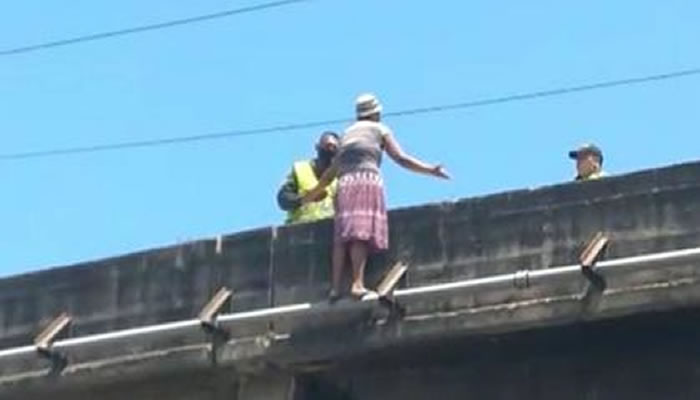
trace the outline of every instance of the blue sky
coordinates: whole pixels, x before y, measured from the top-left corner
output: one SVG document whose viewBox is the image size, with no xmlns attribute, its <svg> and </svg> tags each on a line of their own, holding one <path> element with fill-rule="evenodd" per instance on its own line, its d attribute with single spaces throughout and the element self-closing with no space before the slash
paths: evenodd
<svg viewBox="0 0 700 400">
<path fill-rule="evenodd" d="M 352 116 L 353 98 L 362 91 L 376 92 L 388 111 L 464 101 L 700 67 L 700 3 L 693 1 L 566 2 L 317 0 L 298 5 L 176 28 L 0 58 L 0 153 L 7 153 L 243 129 Z M 313 143 L 321 129 L 289 132 L 146 149 L 0 162 L 0 181 L 4 188 L 0 219 L 0 275 L 8 275 L 278 223 L 284 218 L 274 202 L 276 189 L 294 160 L 313 155 Z M 573 172 L 565 151 L 583 141 L 597 141 L 606 151 L 606 167 L 612 174 L 696 159 L 700 145 L 700 76 L 685 79 L 387 121 L 407 150 L 429 161 L 443 161 L 455 178 L 449 183 L 404 172 L 387 162 L 384 166 L 390 205 L 396 207 L 458 198 L 570 180 Z M 28 0 L 4 3 L 0 19 L 0 49 L 220 11 L 260 3 L 255 1 L 122 0 L 118 2 Z"/>
</svg>

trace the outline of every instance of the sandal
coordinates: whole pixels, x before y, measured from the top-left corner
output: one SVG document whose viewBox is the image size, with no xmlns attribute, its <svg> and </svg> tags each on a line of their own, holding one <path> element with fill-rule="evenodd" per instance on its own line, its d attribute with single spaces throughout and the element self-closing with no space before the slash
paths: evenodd
<svg viewBox="0 0 700 400">
<path fill-rule="evenodd" d="M 372 295 L 377 296 L 377 293 L 371 290 L 364 288 L 366 289 L 364 289 L 360 291 L 352 291 L 351 293 L 353 297 L 357 300 L 361 300 L 359 301 L 365 300 Z"/>
<path fill-rule="evenodd" d="M 331 289 L 328 294 L 329 300 L 330 303 L 334 303 L 338 301 L 341 297 L 340 293 L 334 289 Z"/>
</svg>

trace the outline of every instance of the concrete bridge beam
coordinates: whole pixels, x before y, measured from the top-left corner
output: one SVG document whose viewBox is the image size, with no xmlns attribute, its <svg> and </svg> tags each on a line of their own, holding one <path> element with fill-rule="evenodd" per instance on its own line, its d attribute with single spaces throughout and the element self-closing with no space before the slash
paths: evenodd
<svg viewBox="0 0 700 400">
<path fill-rule="evenodd" d="M 241 380 L 239 388 L 238 400 L 299 400 L 295 394 L 297 391 L 297 386 L 295 377 L 289 374 L 279 373 L 277 374 L 268 374 L 259 376 L 249 377 Z"/>
</svg>

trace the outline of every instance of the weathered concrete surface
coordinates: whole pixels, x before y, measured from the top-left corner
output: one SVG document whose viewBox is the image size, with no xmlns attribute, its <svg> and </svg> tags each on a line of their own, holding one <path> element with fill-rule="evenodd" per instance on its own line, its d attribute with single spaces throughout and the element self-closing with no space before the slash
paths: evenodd
<svg viewBox="0 0 700 400">
<path fill-rule="evenodd" d="M 609 258 L 696 246 L 700 240 L 700 163 L 692 163 L 611 178 L 596 182 L 566 184 L 533 190 L 523 190 L 447 203 L 397 210 L 391 213 L 391 252 L 374 261 L 382 266 L 392 260 L 403 259 L 412 264 L 402 286 L 412 286 L 515 271 L 522 268 L 544 268 L 574 261 L 582 243 L 597 231 L 608 231 L 615 240 L 609 251 Z M 193 317 L 214 291 L 224 284 L 236 292 L 231 311 L 322 299 L 325 294 L 328 278 L 330 222 L 300 226 L 262 229 L 224 237 L 222 253 L 217 255 L 215 239 L 206 240 L 89 263 L 27 274 L 0 280 L 0 348 L 28 343 L 40 326 L 63 310 L 77 318 L 70 333 L 74 336 Z"/>
<path fill-rule="evenodd" d="M 297 384 L 296 379 L 292 375 L 281 373 L 271 373 L 266 375 L 249 377 L 246 379 L 241 379 L 238 392 L 236 394 L 238 400 L 294 400 L 296 396 Z"/>
<path fill-rule="evenodd" d="M 40 396 L 48 391 L 52 393 L 121 384 L 128 388 L 128 382 L 158 380 L 165 376 L 178 376 L 184 373 L 198 374 L 203 372 L 233 370 L 230 379 L 240 376 L 264 376 L 285 371 L 291 374 L 299 374 L 310 370 L 325 369 L 352 359 L 370 357 L 387 349 L 399 348 L 408 353 L 418 351 L 427 344 L 481 335 L 497 336 L 504 333 L 618 318 L 625 315 L 683 309 L 700 306 L 700 269 L 696 266 L 693 273 L 676 268 L 660 281 L 646 284 L 643 280 L 626 281 L 624 286 L 609 287 L 595 307 L 591 308 L 581 299 L 582 293 L 575 292 L 565 295 L 531 299 L 503 304 L 481 305 L 471 308 L 447 309 L 438 304 L 439 310 L 422 313 L 409 312 L 407 317 L 395 323 L 366 324 L 356 321 L 338 325 L 292 332 L 292 337 L 283 336 L 263 342 L 256 338 L 232 340 L 217 352 L 217 364 L 211 364 L 211 347 L 205 343 L 175 348 L 165 346 L 160 350 L 149 352 L 127 352 L 128 348 L 120 347 L 112 358 L 96 357 L 93 361 L 76 359 L 75 354 L 71 354 L 71 363 L 58 380 L 48 376 L 48 370 L 37 370 L 27 375 L 0 375 L 0 396 L 5 395 L 36 393 Z"/>
<path fill-rule="evenodd" d="M 316 378 L 338 388 L 344 397 L 325 397 L 369 400 L 378 399 L 418 400 L 423 399 L 459 400 L 464 399 L 594 399 L 598 400 L 637 399 L 696 399 L 700 394 L 700 338 L 697 334 L 700 325 L 700 314 L 697 310 L 659 314 L 651 314 L 601 323 L 586 323 L 499 336 L 478 337 L 468 340 L 460 339 L 415 347 L 414 351 L 390 350 L 372 357 L 350 362 L 334 371 L 321 374 Z"/>
<path fill-rule="evenodd" d="M 597 231 L 607 231 L 614 239 L 607 257 L 612 258 L 700 245 L 700 162 L 585 183 L 561 185 L 394 211 L 391 216 L 392 252 L 374 260 L 379 267 L 400 258 L 412 266 L 401 286 L 408 287 L 573 263 L 583 242 Z M 29 343 L 40 326 L 60 311 L 68 311 L 77 318 L 70 334 L 76 336 L 192 317 L 220 285 L 230 286 L 237 295 L 228 312 L 323 299 L 327 283 L 331 232 L 329 222 L 302 226 L 263 229 L 225 237 L 219 253 L 214 239 L 82 265 L 19 276 L 0 281 L 0 348 Z M 328 339 L 328 332 L 308 332 L 267 349 L 244 349 L 236 343 L 223 349 L 221 371 L 233 366 L 240 377 L 240 360 L 282 363 L 281 367 L 301 371 L 322 360 L 346 361 L 354 351 L 362 356 L 398 344 L 412 352 L 420 349 L 424 341 L 442 341 L 467 334 L 491 334 L 616 317 L 633 313 L 699 306 L 700 300 L 696 265 L 678 265 L 671 268 L 632 275 L 611 283 L 607 293 L 590 313 L 580 296 L 585 286 L 582 282 L 520 293 L 501 291 L 412 305 L 407 318 L 399 324 L 366 329 L 340 326 Z M 149 377 L 143 384 L 146 392 L 159 378 L 169 382 L 190 364 L 197 375 L 210 364 L 210 353 L 188 341 L 167 344 L 188 349 L 173 356 L 172 364 L 158 358 L 152 363 L 154 373 L 170 371 L 164 378 Z M 90 386 L 99 392 L 106 382 L 119 382 L 119 371 L 95 387 L 97 373 L 84 365 L 81 373 L 60 378 L 60 390 Z M 136 356 L 145 350 L 134 347 L 128 352 Z M 123 373 L 129 383 L 135 375 Z M 228 383 L 220 383 L 228 394 Z M 144 372 L 140 363 L 134 370 Z"/>
<path fill-rule="evenodd" d="M 506 334 L 426 341 L 411 347 L 388 347 L 380 351 L 348 358 L 321 372 L 300 374 L 290 388 L 291 381 L 270 380 L 268 386 L 255 382 L 257 391 L 271 390 L 276 397 L 256 397 L 243 387 L 251 381 L 228 369 L 209 370 L 151 376 L 126 383 L 118 380 L 105 385 L 57 387 L 50 391 L 52 398 L 57 400 L 122 399 L 223 400 L 283 399 L 298 400 L 361 400 L 486 399 L 580 399 L 613 400 L 633 398 L 642 400 L 697 399 L 700 392 L 700 310 L 684 310 L 665 313 L 646 314 L 603 322 L 585 323 Z M 30 390 L 22 393 L 20 398 L 29 400 L 46 398 L 46 392 L 38 393 Z"/>
</svg>

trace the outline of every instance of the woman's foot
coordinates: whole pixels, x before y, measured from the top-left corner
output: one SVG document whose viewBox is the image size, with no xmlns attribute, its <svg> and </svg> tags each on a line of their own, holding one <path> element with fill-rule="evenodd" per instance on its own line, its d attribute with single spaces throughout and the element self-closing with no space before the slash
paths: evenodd
<svg viewBox="0 0 700 400">
<path fill-rule="evenodd" d="M 366 299 L 368 297 L 372 295 L 375 295 L 376 293 L 364 287 L 356 287 L 358 288 L 353 287 L 351 291 L 351 294 L 355 299 L 360 300 Z"/>
<path fill-rule="evenodd" d="M 340 292 L 334 289 L 331 289 L 328 294 L 329 300 L 331 303 L 335 303 L 337 301 L 341 298 Z"/>
</svg>

